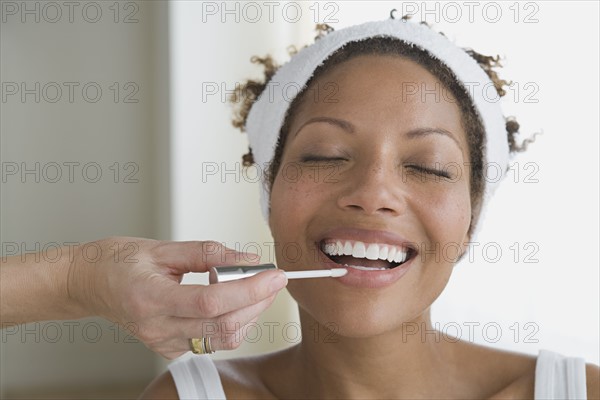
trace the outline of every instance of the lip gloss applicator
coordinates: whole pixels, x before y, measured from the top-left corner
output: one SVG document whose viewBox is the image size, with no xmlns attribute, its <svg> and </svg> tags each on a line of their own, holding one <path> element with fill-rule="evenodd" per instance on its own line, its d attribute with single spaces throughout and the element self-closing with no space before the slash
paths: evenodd
<svg viewBox="0 0 600 400">
<path fill-rule="evenodd" d="M 252 276 L 262 271 L 278 269 L 275 264 L 270 263 L 268 264 L 262 264 L 251 266 L 230 266 L 212 267 L 209 271 L 209 283 L 211 284 L 224 282 L 241 279 Z M 331 277 L 335 278 L 343 276 L 349 272 L 344 268 L 334 268 L 332 269 L 297 271 L 283 271 L 288 279 L 295 279 L 314 278 Z"/>
</svg>

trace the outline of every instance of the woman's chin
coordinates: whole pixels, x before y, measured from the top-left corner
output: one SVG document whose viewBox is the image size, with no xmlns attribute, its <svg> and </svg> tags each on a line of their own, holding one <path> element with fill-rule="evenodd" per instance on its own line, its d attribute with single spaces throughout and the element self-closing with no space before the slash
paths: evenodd
<svg viewBox="0 0 600 400">
<path fill-rule="evenodd" d="M 378 310 L 369 309 L 369 307 L 365 306 L 353 309 L 346 309 L 342 310 L 330 308 L 320 308 L 314 312 L 310 312 L 306 310 L 300 312 L 304 332 L 313 337 L 323 337 L 325 343 L 327 338 L 332 339 L 331 342 L 339 341 L 340 337 L 351 338 L 365 338 L 377 336 L 395 331 L 401 330 L 403 322 L 402 316 L 397 313 L 389 313 Z"/>
</svg>

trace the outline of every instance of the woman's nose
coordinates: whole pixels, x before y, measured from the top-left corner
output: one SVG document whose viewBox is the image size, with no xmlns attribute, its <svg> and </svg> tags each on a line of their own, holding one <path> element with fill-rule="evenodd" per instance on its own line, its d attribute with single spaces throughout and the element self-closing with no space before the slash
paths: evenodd
<svg viewBox="0 0 600 400">
<path fill-rule="evenodd" d="M 393 216 L 401 214 L 404 210 L 406 206 L 406 202 L 405 195 L 398 167 L 389 159 L 382 159 L 385 157 L 380 157 L 367 163 L 357 164 L 353 170 L 349 171 L 346 184 L 343 192 L 338 198 L 338 204 L 341 208 L 359 210 L 367 214 L 385 213 Z"/>
</svg>

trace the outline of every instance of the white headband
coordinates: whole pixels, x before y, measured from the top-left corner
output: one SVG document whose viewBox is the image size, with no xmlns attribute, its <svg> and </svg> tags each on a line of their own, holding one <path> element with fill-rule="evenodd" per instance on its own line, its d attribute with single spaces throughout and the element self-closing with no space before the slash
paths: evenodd
<svg viewBox="0 0 600 400">
<path fill-rule="evenodd" d="M 397 38 L 414 45 L 426 51 L 449 67 L 461 83 L 468 91 L 485 128 L 483 163 L 484 169 L 484 192 L 478 221 L 474 221 L 471 241 L 475 237 L 486 206 L 504 175 L 509 161 L 509 148 L 506 130 L 506 123 L 498 102 L 499 98 L 492 82 L 476 61 L 463 50 L 451 42 L 444 36 L 421 24 L 395 19 L 369 22 L 328 33 L 313 44 L 303 49 L 293 56 L 290 61 L 279 68 L 268 84 L 263 93 L 253 105 L 247 118 L 246 129 L 255 162 L 264 172 L 273 158 L 280 132 L 288 108 L 295 96 L 297 91 L 284 89 L 291 87 L 304 89 L 315 70 L 321 64 L 334 52 L 348 43 L 374 37 L 384 36 Z M 263 214 L 268 223 L 269 211 L 269 194 L 265 180 L 265 173 L 262 172 L 260 201 Z M 485 94 L 488 87 L 492 87 L 495 98 L 489 99 Z M 490 176 L 486 176 L 486 167 L 490 169 Z"/>
</svg>

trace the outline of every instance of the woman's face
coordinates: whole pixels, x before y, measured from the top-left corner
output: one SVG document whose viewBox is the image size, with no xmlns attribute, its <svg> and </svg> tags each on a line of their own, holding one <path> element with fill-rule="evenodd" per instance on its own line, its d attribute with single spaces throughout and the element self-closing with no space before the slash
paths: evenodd
<svg viewBox="0 0 600 400">
<path fill-rule="evenodd" d="M 281 160 L 281 166 L 271 190 L 270 226 L 275 241 L 278 266 L 287 270 L 327 269 L 349 264 L 348 274 L 342 278 L 291 280 L 287 288 L 303 310 L 322 324 L 330 323 L 340 335 L 359 337 L 371 336 L 398 328 L 403 323 L 418 320 L 445 287 L 459 254 L 465 250 L 471 212 L 468 169 L 469 151 L 459 109 L 451 95 L 432 74 L 415 62 L 392 56 L 358 56 L 335 67 L 314 82 L 293 117 Z M 420 168 L 444 171 L 448 178 Z M 399 265 L 406 252 L 407 260 Z"/>
</svg>

